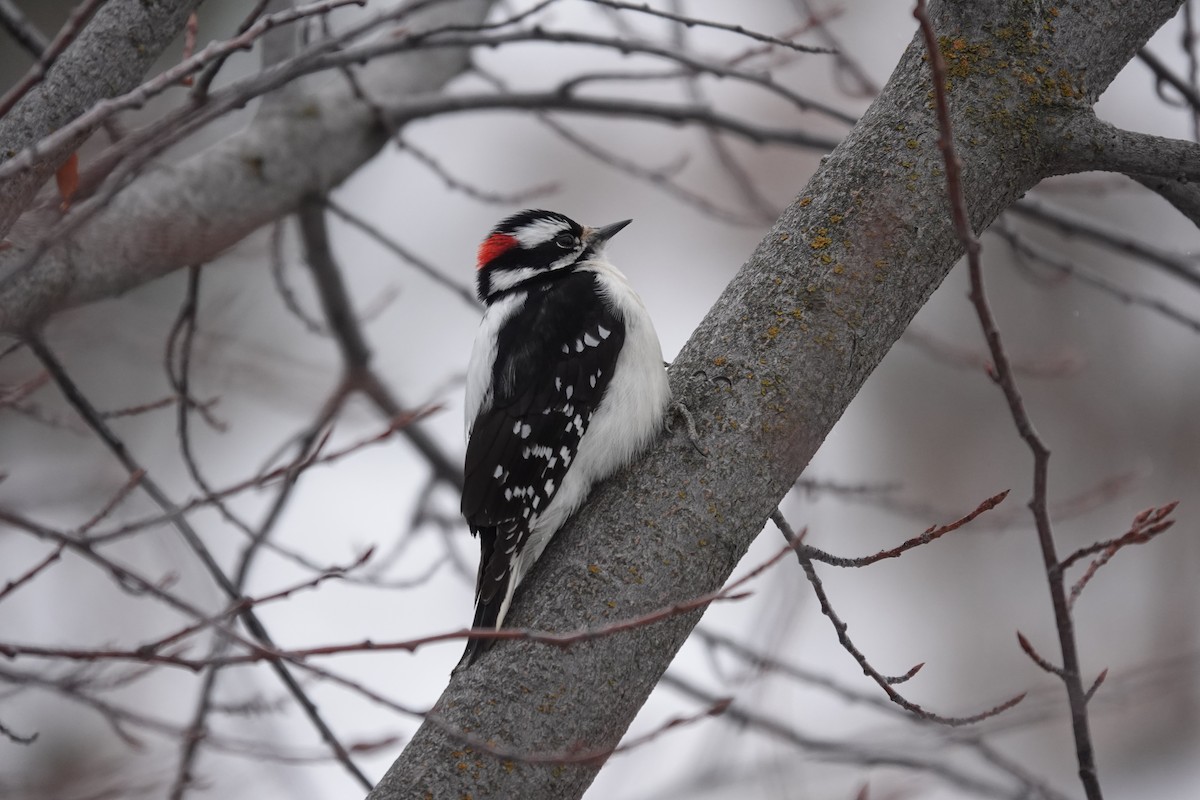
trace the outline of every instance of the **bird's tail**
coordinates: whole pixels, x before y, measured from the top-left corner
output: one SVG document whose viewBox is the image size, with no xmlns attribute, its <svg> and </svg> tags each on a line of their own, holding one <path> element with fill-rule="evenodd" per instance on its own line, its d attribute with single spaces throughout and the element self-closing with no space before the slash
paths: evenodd
<svg viewBox="0 0 1200 800">
<path fill-rule="evenodd" d="M 475 612 L 472 628 L 476 630 L 495 630 L 499 628 L 499 615 L 501 608 L 508 593 L 506 585 L 501 590 L 485 598 L 482 593 L 477 593 Z M 461 669 L 471 666 L 482 654 L 488 650 L 495 641 L 494 639 L 472 639 L 468 640 L 464 653 L 455 669 Z M 482 569 L 480 584 L 482 583 Z"/>
</svg>

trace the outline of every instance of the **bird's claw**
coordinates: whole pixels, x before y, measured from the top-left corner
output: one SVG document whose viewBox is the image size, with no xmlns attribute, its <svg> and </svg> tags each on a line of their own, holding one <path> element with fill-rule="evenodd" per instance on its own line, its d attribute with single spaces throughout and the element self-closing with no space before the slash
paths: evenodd
<svg viewBox="0 0 1200 800">
<path fill-rule="evenodd" d="M 700 455 L 707 457 L 710 452 L 700 444 L 699 435 L 694 420 L 688 408 L 681 401 L 672 401 L 667 409 L 667 415 L 665 424 L 666 430 L 670 433 L 674 432 L 673 418 L 678 417 L 684 421 L 684 426 L 691 444 Z"/>
</svg>

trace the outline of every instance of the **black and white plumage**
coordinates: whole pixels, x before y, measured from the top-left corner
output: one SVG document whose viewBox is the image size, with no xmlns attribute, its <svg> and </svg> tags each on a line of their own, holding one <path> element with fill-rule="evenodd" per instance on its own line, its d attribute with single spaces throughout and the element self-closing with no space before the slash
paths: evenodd
<svg viewBox="0 0 1200 800">
<path fill-rule="evenodd" d="M 481 545 L 474 628 L 500 628 L 516 590 L 554 534 L 586 498 L 593 486 L 641 454 L 660 430 L 671 398 L 659 342 L 645 307 L 622 273 L 603 258 L 604 243 L 630 221 L 599 228 L 585 227 L 558 213 L 528 209 L 500 222 L 479 248 L 477 289 L 486 309 L 471 355 L 466 384 L 467 447 L 462 512 Z M 461 664 L 468 665 L 487 648 L 487 641 L 470 640 Z"/>
</svg>

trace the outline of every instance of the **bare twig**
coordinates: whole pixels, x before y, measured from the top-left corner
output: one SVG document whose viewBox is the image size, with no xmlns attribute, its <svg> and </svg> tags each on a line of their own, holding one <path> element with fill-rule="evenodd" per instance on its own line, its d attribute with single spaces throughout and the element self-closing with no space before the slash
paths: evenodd
<svg viewBox="0 0 1200 800">
<path fill-rule="evenodd" d="M 1085 285 L 1092 287 L 1113 297 L 1122 303 L 1143 307 L 1200 334 L 1200 320 L 1157 298 L 1127 289 L 1114 282 L 1095 274 L 1085 264 L 1076 264 L 1067 258 L 1051 252 L 1004 225 L 992 225 L 991 231 L 1005 240 L 1016 255 L 1043 264 L 1061 276 L 1068 276 Z"/>
<path fill-rule="evenodd" d="M 427 261 L 415 254 L 396 240 L 360 216 L 331 200 L 326 200 L 326 207 L 350 225 L 364 233 L 404 261 L 416 268 L 419 272 L 450 291 L 474 309 L 478 310 L 482 306 L 472 289 L 445 276 L 443 272 Z"/>
<path fill-rule="evenodd" d="M 40 59 L 43 53 L 49 45 L 49 40 L 24 14 L 13 0 L 0 0 L 0 23 L 11 36 L 35 59 Z"/>
<path fill-rule="evenodd" d="M 815 54 L 836 54 L 836 51 L 830 48 L 804 45 L 753 31 L 739 25 L 735 25 L 700 19 L 677 12 L 669 12 L 653 8 L 646 4 L 637 4 L 622 2 L 618 0 L 587 0 L 591 3 L 616 9 L 633 11 L 674 21 L 687 28 L 700 27 L 731 32 L 750 39 L 782 47 L 802 53 Z"/>
<path fill-rule="evenodd" d="M 918 536 L 909 539 L 896 547 L 863 557 L 855 558 L 838 557 L 808 545 L 804 547 L 804 554 L 813 560 L 841 567 L 862 567 L 890 558 L 895 558 L 912 549 L 929 543 L 966 525 L 982 514 L 998 506 L 1010 494 L 1008 489 L 982 501 L 978 507 L 959 520 L 940 526 L 931 526 Z"/>
<path fill-rule="evenodd" d="M 68 402 L 130 473 L 143 473 L 139 486 L 171 517 L 171 521 L 221 590 L 232 600 L 240 599 L 239 592 L 216 561 L 200 537 L 175 505 L 134 459 L 124 444 L 113 432 L 67 373 L 61 362 L 39 337 L 31 336 L 28 340 L 31 350 L 51 375 Z M 271 667 L 301 706 L 308 718 L 341 763 L 365 788 L 370 789 L 373 785 L 352 761 L 344 746 L 322 718 L 315 705 L 282 661 L 271 661 Z M 270 636 L 253 611 L 247 608 L 239 617 L 252 636 L 266 646 L 273 646 Z"/>
<path fill-rule="evenodd" d="M 524 205 L 534 198 L 550 194 L 559 190 L 559 183 L 551 182 L 533 186 L 526 189 L 507 193 L 486 190 L 470 184 L 452 174 L 437 158 L 423 148 L 414 145 L 411 141 L 397 137 L 397 145 L 432 172 L 449 188 L 481 202 L 500 205 Z"/>
<path fill-rule="evenodd" d="M 1196 287 L 1200 287 L 1200 266 L 1195 259 L 1169 252 L 1133 237 L 1114 230 L 1111 226 L 1102 225 L 1026 197 L 1008 209 L 1008 213 L 1054 228 L 1064 235 L 1080 237 L 1146 262 Z"/>
<path fill-rule="evenodd" d="M 1182 98 L 1185 103 L 1192 109 L 1193 113 L 1200 113 L 1200 92 L 1186 81 L 1178 76 L 1160 59 L 1144 46 L 1138 50 L 1137 56 L 1153 73 L 1159 86 L 1159 95 L 1165 100 L 1161 85 L 1166 84 L 1172 87 Z"/>
<path fill-rule="evenodd" d="M 966 253 L 971 284 L 970 297 L 975 308 L 995 366 L 994 379 L 1002 389 L 1018 432 L 1031 451 L 1034 462 L 1033 497 L 1030 502 L 1049 584 L 1063 661 L 1061 676 L 1067 689 L 1080 778 L 1089 800 L 1101 800 L 1102 794 L 1097 773 L 1075 635 L 1061 572 L 1057 570 L 1058 560 L 1048 507 L 1048 467 L 1050 452 L 1037 433 L 1027 412 L 984 291 L 979 241 L 972 230 L 961 179 L 961 163 L 955 150 L 950 108 L 946 90 L 946 68 L 924 0 L 918 0 L 914 12 L 924 40 L 930 66 L 939 133 L 938 145 L 946 168 L 946 186 L 955 230 Z"/>
<path fill-rule="evenodd" d="M 33 580 L 39 574 L 58 561 L 65 546 L 60 542 L 48 555 L 15 578 L 6 582 L 0 590 L 0 602 L 5 599 L 19 588 Z"/>
<path fill-rule="evenodd" d="M 1147 509 L 1136 516 L 1130 529 L 1121 537 L 1077 550 L 1061 562 L 1058 568 L 1060 573 L 1080 559 L 1094 553 L 1099 553 L 1076 583 L 1072 586 L 1068 598 L 1068 606 L 1072 607 L 1079 596 L 1098 570 L 1110 561 L 1122 548 L 1132 545 L 1145 543 L 1174 525 L 1175 520 L 1168 518 L 1178 504 L 1178 500 L 1159 508 Z"/>
<path fill-rule="evenodd" d="M 918 664 L 900 676 L 887 676 L 879 672 L 853 642 L 846 633 L 848 627 L 834 611 L 806 548 L 799 546 L 796 550 L 797 558 L 816 595 L 821 611 L 830 621 L 834 628 L 841 646 L 857 661 L 863 672 L 879 686 L 893 703 L 923 719 L 950 726 L 958 726 L 970 724 L 995 716 L 1014 706 L 1025 698 L 1024 694 L 1017 695 L 991 708 L 973 715 L 958 717 L 943 716 L 929 711 L 899 694 L 892 686 L 911 679 L 924 664 Z M 770 517 L 789 542 L 798 542 L 798 538 L 780 510 L 776 509 Z"/>
<path fill-rule="evenodd" d="M 1028 796 L 1023 788 L 1014 791 L 1003 786 L 982 780 L 954 766 L 931 759 L 925 759 L 850 743 L 830 740 L 804 734 L 792 726 L 743 707 L 735 702 L 725 710 L 723 717 L 726 721 L 760 731 L 806 751 L 816 753 L 828 760 L 842 763 L 884 765 L 933 775 L 951 785 L 981 796 L 1019 800 Z M 667 673 L 659 682 L 701 702 L 710 702 L 714 696 L 676 673 Z"/>
</svg>

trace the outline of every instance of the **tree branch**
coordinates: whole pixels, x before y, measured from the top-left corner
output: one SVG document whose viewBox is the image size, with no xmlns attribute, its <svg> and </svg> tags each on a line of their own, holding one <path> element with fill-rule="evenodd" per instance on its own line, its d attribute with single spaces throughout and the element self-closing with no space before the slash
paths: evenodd
<svg viewBox="0 0 1200 800">
<path fill-rule="evenodd" d="M 146 72 L 171 41 L 182 31 L 188 16 L 201 0 L 165 0 L 149 3 L 138 0 L 108 0 L 38 84 L 25 93 L 11 111 L 0 119 L 0 142 L 4 143 L 0 163 L 87 111 L 100 99 L 125 92 L 138 85 Z M 67 156 L 87 137 L 89 131 L 78 136 L 71 147 L 58 158 L 38 160 L 33 169 L 0 184 L 0 237 L 5 234 L 44 182 Z"/>
<path fill-rule="evenodd" d="M 337 82 L 255 119 L 245 130 L 178 164 L 161 164 L 120 191 L 99 197 L 89 219 L 68 237 L 59 232 L 31 270 L 26 262 L 47 232 L 45 225 L 13 230 L 9 249 L 0 250 L 0 330 L 20 330 L 40 322 L 56 311 L 118 293 L 190 264 L 206 262 L 261 226 L 293 210 L 305 195 L 324 192 L 344 180 L 388 143 L 388 131 L 380 129 L 375 110 L 344 81 Z M 371 96 L 393 101 L 439 89 L 467 66 L 467 48 L 444 48 L 375 59 L 358 77 Z M 454 24 L 475 25 L 482 21 L 493 0 L 452 0 L 431 5 L 405 19 L 407 30 L 417 31 Z M 217 116 L 223 113 L 214 96 L 195 113 Z M 1 189 L 20 177 L 12 177 L 0 184 Z M 65 220 L 83 210 L 84 201 Z"/>
<path fill-rule="evenodd" d="M 1193 142 L 1126 130 L 1100 120 L 1093 113 L 1077 114 L 1061 129 L 1061 151 L 1055 168 L 1065 174 L 1092 171 L 1104 171 L 1163 178 L 1185 183 L 1200 180 L 1200 144 Z"/>
<path fill-rule="evenodd" d="M 636 464 L 603 484 L 571 523 L 558 532 L 513 602 L 510 622 L 518 627 L 565 631 L 597 624 L 610 615 L 633 616 L 720 587 L 867 377 L 963 251 L 947 208 L 936 124 L 929 104 L 930 78 L 922 42 L 912 41 L 880 96 L 766 235 L 671 365 L 673 394 L 688 405 L 711 453 L 703 460 L 683 435 L 667 438 Z M 416 795 L 542 798 L 579 798 L 597 773 L 592 765 L 522 765 L 511 770 L 482 754 L 468 771 L 457 768 L 462 730 L 523 752 L 561 752 L 575 742 L 597 750 L 615 745 L 698 619 L 694 613 L 559 652 L 524 642 L 500 643 L 469 669 L 456 672 L 436 707 L 445 724 L 424 724 L 372 794 L 370 800 L 398 800 Z M 1098 0 L 1053 9 L 1018 4 L 1004 7 L 1029 38 L 996 36 L 996 5 L 988 0 L 935 3 L 931 15 L 948 48 L 958 41 L 974 58 L 953 81 L 954 130 L 974 144 L 962 154 L 970 222 L 978 231 L 1049 172 L 1055 144 L 1030 135 L 1064 112 L 1010 68 L 1032 51 L 1050 75 L 1087 67 L 1089 97 L 1097 96 L 1135 51 L 1177 9 L 1178 2 L 1111 3 Z M 999 111 L 1020 124 L 992 125 Z"/>
</svg>

